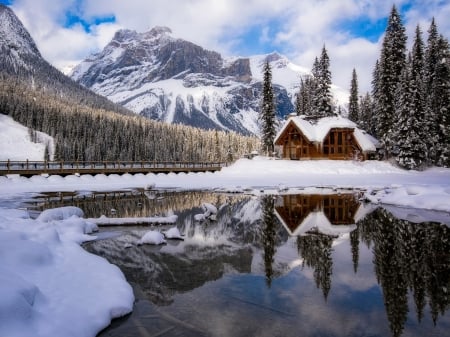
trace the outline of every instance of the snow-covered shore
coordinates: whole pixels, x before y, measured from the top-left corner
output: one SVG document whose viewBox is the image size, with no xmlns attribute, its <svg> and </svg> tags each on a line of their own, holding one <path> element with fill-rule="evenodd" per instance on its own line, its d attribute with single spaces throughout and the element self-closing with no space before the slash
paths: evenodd
<svg viewBox="0 0 450 337">
<path fill-rule="evenodd" d="M 97 332 L 109 324 L 111 319 L 131 312 L 134 299 L 132 290 L 119 269 L 102 258 L 86 253 L 78 243 L 91 239 L 90 233 L 96 225 L 81 217 L 80 210 L 68 209 L 50 211 L 36 219 L 31 219 L 26 211 L 0 208 L 0 299 L 0 336 L 74 336 L 81 337 L 95 336 Z M 249 191 L 253 193 L 289 193 L 314 187 L 348 188 L 364 190 L 367 198 L 374 202 L 409 207 L 450 212 L 450 169 L 434 168 L 422 172 L 401 170 L 385 162 L 303 161 L 283 161 L 258 157 L 252 160 L 242 159 L 216 173 L 181 174 L 113 175 L 50 177 L 39 176 L 28 178 L 16 176 L 0 177 L 0 201 L 28 192 L 71 191 L 106 191 L 133 188 L 144 188 L 215 189 L 226 191 Z"/>
<path fill-rule="evenodd" d="M 74 336 L 72 337 L 92 336 L 110 324 L 111 319 L 125 315 L 132 311 L 134 297 L 132 289 L 119 269 L 104 259 L 86 252 L 78 243 L 92 239 L 89 234 L 97 227 L 80 217 L 82 210 L 72 207 L 48 210 L 41 218 L 31 219 L 26 211 L 0 209 L 0 336 L 19 337 L 35 336 L 40 337 Z"/>
<path fill-rule="evenodd" d="M 358 188 L 366 190 L 371 194 L 370 199 L 375 202 L 408 207 L 429 209 L 450 212 L 450 169 L 442 168 L 433 168 L 423 171 L 405 171 L 386 162 L 374 161 L 357 162 L 349 161 L 296 161 L 272 160 L 262 157 L 257 157 L 252 160 L 242 159 L 216 173 L 168 174 L 105 175 L 61 176 L 23 178 L 18 176 L 0 177 L 0 198 L 24 192 L 73 191 L 103 191 L 128 188 L 143 188 L 150 185 L 158 188 L 241 190 L 247 188 L 252 189 L 267 189 L 276 188 L 281 185 L 291 188 L 319 187 Z"/>
</svg>

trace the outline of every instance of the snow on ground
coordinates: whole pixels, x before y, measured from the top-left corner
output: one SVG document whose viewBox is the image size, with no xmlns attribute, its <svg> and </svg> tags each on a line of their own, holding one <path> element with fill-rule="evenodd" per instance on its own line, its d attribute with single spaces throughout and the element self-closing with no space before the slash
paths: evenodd
<svg viewBox="0 0 450 337">
<path fill-rule="evenodd" d="M 26 211 L 0 208 L 0 306 L 0 336 L 93 336 L 110 322 L 111 318 L 125 314 L 133 309 L 133 293 L 120 270 L 103 259 L 85 252 L 78 244 L 83 241 L 92 239 L 91 232 L 96 225 L 81 217 L 80 210 L 72 208 L 58 209 L 44 213 L 36 220 L 31 219 Z M 155 188 L 204 189 L 214 189 L 233 192 L 242 191 L 253 194 L 306 192 L 324 187 L 328 190 L 338 188 L 366 190 L 366 196 L 371 202 L 450 212 L 450 169 L 432 168 L 422 172 L 402 170 L 386 162 L 370 161 L 361 162 L 345 161 L 286 161 L 257 157 L 252 160 L 242 159 L 218 172 L 190 174 L 156 174 L 76 176 L 37 176 L 30 178 L 16 176 L 0 177 L 0 201 L 28 192 L 63 191 L 103 191 L 151 186 Z"/>
<path fill-rule="evenodd" d="M 375 161 L 366 161 L 362 162 L 321 160 L 317 161 L 299 161 L 273 160 L 262 157 L 257 157 L 252 160 L 242 158 L 228 167 L 224 167 L 220 172 L 167 174 L 105 175 L 100 174 L 95 176 L 87 175 L 62 177 L 58 176 L 37 176 L 26 178 L 18 176 L 0 177 L 0 198 L 25 192 L 72 191 L 104 191 L 125 188 L 133 188 L 151 186 L 158 188 L 203 189 L 220 189 L 225 191 L 270 190 L 274 193 L 279 193 L 279 186 L 284 186 L 284 189 L 315 187 L 356 188 L 367 190 L 367 195 L 373 202 L 450 212 L 450 169 L 442 168 L 431 168 L 422 172 L 401 170 L 387 162 Z"/>
<path fill-rule="evenodd" d="M 40 219 L 32 220 L 26 211 L 0 209 L 0 336 L 16 337 L 21 336 L 53 337 L 63 336 L 70 337 L 95 336 L 97 332 L 109 325 L 112 318 L 119 317 L 131 312 L 134 300 L 132 289 L 119 269 L 102 258 L 88 253 L 78 243 L 93 238 L 89 234 L 93 226 L 80 217 L 82 210 L 73 207 L 45 211 Z"/>
<path fill-rule="evenodd" d="M 44 160 L 45 144 L 47 142 L 50 146 L 49 150 L 53 153 L 53 138 L 44 133 L 37 131 L 37 136 L 40 141 L 38 144 L 31 141 L 28 131 L 28 128 L 16 122 L 10 117 L 6 115 L 0 114 L 0 161 L 12 160 L 17 161 L 27 160 L 38 161 Z"/>
</svg>

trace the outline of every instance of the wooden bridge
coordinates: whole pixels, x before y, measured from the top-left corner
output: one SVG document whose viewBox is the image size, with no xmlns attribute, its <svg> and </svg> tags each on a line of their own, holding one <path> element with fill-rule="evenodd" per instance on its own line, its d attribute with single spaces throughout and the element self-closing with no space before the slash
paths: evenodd
<svg viewBox="0 0 450 337">
<path fill-rule="evenodd" d="M 89 174 L 93 175 L 98 174 L 123 174 L 127 173 L 131 174 L 142 173 L 178 173 L 183 172 L 187 173 L 192 172 L 213 172 L 221 170 L 221 168 L 227 165 L 226 163 L 210 162 L 163 162 L 141 161 L 137 162 L 125 161 L 33 161 L 11 161 L 0 161 L 0 176 L 5 175 L 16 174 L 27 177 L 44 174 L 64 176 L 78 174 Z"/>
</svg>

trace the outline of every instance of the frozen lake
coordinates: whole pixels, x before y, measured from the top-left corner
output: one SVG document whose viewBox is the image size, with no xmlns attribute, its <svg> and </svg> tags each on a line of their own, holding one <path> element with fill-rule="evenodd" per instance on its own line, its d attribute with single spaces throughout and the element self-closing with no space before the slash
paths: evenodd
<svg viewBox="0 0 450 337">
<path fill-rule="evenodd" d="M 87 218 L 97 218 L 103 215 L 112 218 L 122 218 L 177 215 L 176 223 L 167 225 L 101 227 L 98 240 L 84 244 L 85 249 L 106 259 L 120 268 L 134 288 L 136 301 L 133 313 L 115 322 L 98 336 L 149 336 L 166 334 L 173 336 L 447 336 L 450 329 L 450 233 L 448 213 L 389 207 L 385 208 L 359 202 L 361 194 L 354 191 L 326 191 L 318 189 L 315 193 L 255 196 L 206 192 L 146 191 L 138 190 L 93 194 L 50 193 L 27 199 L 27 207 L 38 212 L 46 208 L 74 205 L 83 209 Z M 175 226 L 184 234 L 184 240 L 169 240 L 162 246 L 135 244 L 150 229 L 163 231 Z M 218 211 L 214 219 L 195 220 L 205 213 L 204 203 L 216 206 Z"/>
</svg>

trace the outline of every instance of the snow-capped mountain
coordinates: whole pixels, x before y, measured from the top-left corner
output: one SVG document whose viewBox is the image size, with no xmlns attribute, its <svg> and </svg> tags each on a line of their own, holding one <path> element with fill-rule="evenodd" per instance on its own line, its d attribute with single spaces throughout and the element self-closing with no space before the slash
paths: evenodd
<svg viewBox="0 0 450 337">
<path fill-rule="evenodd" d="M 111 102 L 101 96 L 96 94 L 77 83 L 48 63 L 41 55 L 34 41 L 22 23 L 11 9 L 4 5 L 0 4 L 0 71 L 3 80 L 9 83 L 14 82 L 19 82 L 27 86 L 31 90 L 43 90 L 50 97 L 67 100 L 72 104 L 82 105 L 125 113 L 129 113 L 126 109 Z"/>
<path fill-rule="evenodd" d="M 257 120 L 261 102 L 262 88 L 262 67 L 266 60 L 271 62 L 278 118 L 282 118 L 293 110 L 294 95 L 298 87 L 301 75 L 308 74 L 307 70 L 293 64 L 286 58 L 276 53 L 246 58 L 237 57 L 225 59 L 217 52 L 206 50 L 199 46 L 185 40 L 174 38 L 170 29 L 165 27 L 156 27 L 144 33 L 128 30 L 121 30 L 117 32 L 110 43 L 100 52 L 91 56 L 74 68 L 71 75 L 74 80 L 137 113 L 153 119 L 174 123 L 180 123 L 210 129 L 232 130 L 245 134 L 258 134 Z"/>
<path fill-rule="evenodd" d="M 9 7 L 0 4 L 0 46 L 1 54 L 6 56 L 8 61 L 15 67 L 24 67 L 28 69 L 29 67 L 28 63 L 29 59 L 34 57 L 38 58 L 42 57 L 36 45 L 28 32 L 14 13 Z"/>
</svg>

